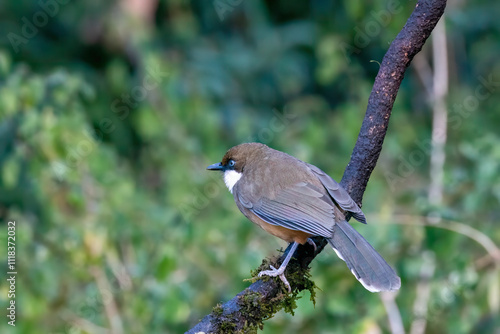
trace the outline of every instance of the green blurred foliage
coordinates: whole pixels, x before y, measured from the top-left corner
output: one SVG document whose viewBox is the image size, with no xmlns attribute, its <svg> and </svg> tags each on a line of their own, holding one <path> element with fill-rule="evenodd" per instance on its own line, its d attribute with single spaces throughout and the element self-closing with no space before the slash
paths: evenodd
<svg viewBox="0 0 500 334">
<path fill-rule="evenodd" d="M 205 171 L 207 165 L 218 161 L 229 147 L 245 141 L 259 141 L 320 166 L 340 181 L 357 137 L 372 84 L 383 55 L 413 9 L 414 2 L 350 1 L 343 4 L 329 0 L 301 1 L 94 1 L 81 2 L 20 0 L 0 3 L 0 215 L 2 222 L 16 220 L 17 284 L 16 299 L 18 316 L 15 329 L 1 321 L 1 333 L 103 333 L 112 327 L 116 333 L 178 333 L 187 330 L 219 302 L 228 300 L 250 284 L 243 281 L 262 260 L 286 245 L 253 226 L 239 213 L 219 176 Z M 363 199 L 370 225 L 357 227 L 401 275 L 403 285 L 395 300 L 407 331 L 417 317 L 413 309 L 423 268 L 436 267 L 429 281 L 431 292 L 426 316 L 428 333 L 491 333 L 499 329 L 500 275 L 483 247 L 465 233 L 423 226 L 418 217 L 434 214 L 472 226 L 499 244 L 500 158 L 498 64 L 499 33 L 498 4 L 481 0 L 449 4 L 446 15 L 450 75 L 449 116 L 443 204 L 428 203 L 430 135 L 432 118 L 430 103 L 415 68 L 411 66 L 400 90 L 382 154 Z M 267 322 L 262 333 L 375 333 L 391 331 L 380 295 L 368 293 L 329 249 L 312 264 L 312 277 L 320 289 L 315 308 L 304 293 L 294 317 L 283 312 Z M 1 224 L 2 263 L 6 263 L 7 224 Z M 8 302 L 6 281 L 2 278 L 0 298 L 2 308 Z M 428 45 L 421 54 L 430 63 L 432 52 Z M 489 92 L 485 98 L 477 98 L 477 87 Z"/>
</svg>

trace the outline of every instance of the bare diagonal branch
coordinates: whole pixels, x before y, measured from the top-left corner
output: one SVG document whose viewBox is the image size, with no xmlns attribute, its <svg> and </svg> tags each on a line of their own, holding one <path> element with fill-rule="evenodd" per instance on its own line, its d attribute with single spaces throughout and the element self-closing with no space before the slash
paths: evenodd
<svg viewBox="0 0 500 334">
<path fill-rule="evenodd" d="M 356 202 L 361 203 L 366 186 L 380 154 L 390 118 L 393 105 L 406 70 L 413 58 L 421 49 L 444 12 L 446 0 L 426 0 L 417 2 L 415 9 L 401 31 L 391 44 L 383 59 L 369 98 L 367 109 L 356 144 L 349 163 L 344 173 L 341 184 Z"/>
</svg>

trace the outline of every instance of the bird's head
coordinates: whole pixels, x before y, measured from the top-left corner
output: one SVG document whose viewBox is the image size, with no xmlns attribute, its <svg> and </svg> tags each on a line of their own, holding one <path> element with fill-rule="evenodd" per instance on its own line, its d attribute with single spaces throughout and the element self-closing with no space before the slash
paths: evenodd
<svg viewBox="0 0 500 334">
<path fill-rule="evenodd" d="M 230 148 L 223 157 L 220 163 L 213 164 L 207 167 L 208 170 L 218 170 L 224 172 L 224 180 L 231 193 L 235 184 L 238 182 L 245 172 L 247 170 L 253 166 L 255 166 L 261 156 L 265 155 L 265 151 L 270 149 L 266 145 L 258 143 L 244 143 Z"/>
</svg>

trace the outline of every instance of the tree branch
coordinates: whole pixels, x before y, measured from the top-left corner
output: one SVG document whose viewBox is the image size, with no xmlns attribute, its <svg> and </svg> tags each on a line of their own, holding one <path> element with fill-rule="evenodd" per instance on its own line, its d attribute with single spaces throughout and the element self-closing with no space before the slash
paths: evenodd
<svg viewBox="0 0 500 334">
<path fill-rule="evenodd" d="M 421 50 L 426 40 L 444 12 L 447 0 L 422 0 L 417 3 L 415 9 L 401 31 L 392 43 L 384 57 L 369 98 L 367 109 L 358 138 L 349 163 L 344 173 L 341 184 L 356 202 L 361 203 L 366 186 L 380 154 L 387 129 L 393 105 L 406 69 L 415 55 Z"/>
<path fill-rule="evenodd" d="M 443 13 L 446 5 L 446 0 L 420 0 L 416 5 L 415 9 L 402 30 L 391 44 L 383 59 L 369 99 L 367 109 L 355 147 L 340 184 L 346 189 L 354 200 L 360 204 L 370 176 L 375 166 L 381 151 L 393 105 L 406 69 L 415 55 L 419 52 Z M 214 308 L 213 312 L 205 317 L 187 333 L 241 332 L 255 331 L 255 327 L 262 327 L 262 321 L 272 316 L 277 310 L 291 301 L 277 279 L 267 279 L 258 280 L 229 301 Z M 293 289 L 292 298 L 299 292 L 305 289 L 311 289 L 306 280 L 298 281 L 289 277 L 303 276 L 314 257 L 321 252 L 327 242 L 322 238 L 314 238 L 318 248 L 315 253 L 310 245 L 305 245 L 298 248 L 294 258 L 289 264 L 286 272 Z M 289 247 L 278 262 L 282 261 L 286 255 Z"/>
</svg>

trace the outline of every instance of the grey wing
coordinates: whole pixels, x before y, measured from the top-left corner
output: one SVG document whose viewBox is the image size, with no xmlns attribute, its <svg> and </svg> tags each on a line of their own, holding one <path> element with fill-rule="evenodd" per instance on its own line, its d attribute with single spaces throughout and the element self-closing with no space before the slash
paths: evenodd
<svg viewBox="0 0 500 334">
<path fill-rule="evenodd" d="M 337 182 L 319 168 L 313 165 L 307 164 L 314 174 L 316 174 L 318 178 L 335 202 L 344 210 L 350 212 L 355 219 L 361 222 L 366 224 L 366 218 L 364 214 L 356 203 L 349 195 L 345 189 L 340 186 Z"/>
<path fill-rule="evenodd" d="M 315 236 L 321 236 L 331 238 L 335 222 L 333 202 L 318 189 L 310 184 L 304 182 L 300 182 L 289 187 L 283 189 L 278 193 L 274 199 L 262 198 L 256 203 L 252 203 L 246 199 L 242 195 L 238 195 L 240 203 L 259 217 L 266 222 L 270 224 L 284 227 L 292 230 L 296 230 L 305 232 Z"/>
</svg>

